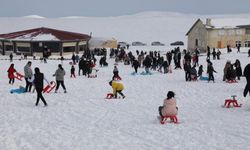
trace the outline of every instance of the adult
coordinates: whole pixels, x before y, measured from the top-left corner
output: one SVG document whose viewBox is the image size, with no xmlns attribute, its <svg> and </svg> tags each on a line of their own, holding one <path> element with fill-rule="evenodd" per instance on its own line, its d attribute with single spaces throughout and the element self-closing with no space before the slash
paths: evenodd
<svg viewBox="0 0 250 150">
<path fill-rule="evenodd" d="M 136 74 L 140 65 L 139 61 L 138 60 L 134 60 L 132 64 L 132 65 L 134 68 L 135 70 L 135 72 Z"/>
<path fill-rule="evenodd" d="M 73 65 L 77 64 L 76 63 L 76 57 L 74 53 L 72 54 L 72 58 L 71 58 L 73 62 Z"/>
<path fill-rule="evenodd" d="M 43 80 L 46 80 L 48 84 L 48 81 L 44 78 L 44 74 L 40 72 L 39 68 L 36 67 L 34 70 L 35 70 L 34 78 L 33 82 L 37 93 L 37 100 L 35 105 L 38 106 L 39 100 L 41 99 L 44 104 L 44 106 L 47 106 L 47 104 L 42 94 L 44 84 L 43 86 Z"/>
<path fill-rule="evenodd" d="M 28 81 L 30 80 L 27 79 L 31 79 L 33 75 L 32 69 L 31 68 L 32 62 L 30 61 L 28 61 L 24 68 L 24 73 L 26 84 L 26 90 L 24 91 L 29 92 L 30 92 L 32 87 L 32 83 Z"/>
<path fill-rule="evenodd" d="M 223 81 L 226 81 L 226 77 L 228 76 L 228 70 L 230 69 L 231 65 L 231 61 L 228 60 L 225 65 L 224 69 L 223 70 L 224 74 L 223 77 Z"/>
<path fill-rule="evenodd" d="M 14 54 L 10 53 L 9 58 L 10 58 L 10 62 L 14 61 L 13 60 L 13 55 Z"/>
<path fill-rule="evenodd" d="M 62 85 L 63 90 L 64 88 L 64 93 L 66 93 L 66 89 L 64 83 L 65 70 L 63 68 L 61 64 L 60 65 L 59 63 L 58 68 L 53 76 L 57 77 L 56 78 L 56 86 L 57 84 L 56 88 L 55 93 L 57 93 L 57 91 L 60 85 Z"/>
<path fill-rule="evenodd" d="M 247 93 L 250 93 L 250 62 L 244 69 L 243 75 L 246 77 L 247 83 L 246 85 L 243 93 L 244 97 L 246 97 Z"/>
<path fill-rule="evenodd" d="M 240 59 L 236 59 L 236 60 L 234 64 L 236 72 L 236 76 L 239 81 L 240 79 L 240 78 L 242 75 L 242 71 L 241 64 L 239 60 Z"/>
</svg>

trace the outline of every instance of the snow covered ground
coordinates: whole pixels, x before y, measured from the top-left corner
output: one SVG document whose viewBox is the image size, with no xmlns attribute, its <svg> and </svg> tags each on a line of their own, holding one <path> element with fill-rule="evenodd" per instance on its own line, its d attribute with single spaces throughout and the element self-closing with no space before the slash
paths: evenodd
<svg viewBox="0 0 250 150">
<path fill-rule="evenodd" d="M 163 150 L 167 149 L 204 150 L 208 149 L 229 150 L 235 150 L 250 149 L 249 143 L 250 139 L 250 110 L 249 97 L 243 99 L 242 95 L 246 82 L 243 77 L 237 84 L 229 84 L 222 81 L 223 69 L 227 60 L 234 62 L 239 58 L 243 69 L 250 62 L 245 49 L 239 54 L 234 48 L 232 53 L 227 54 L 222 50 L 221 60 L 212 60 L 215 70 L 219 73 L 215 73 L 215 83 L 208 83 L 203 81 L 193 82 L 185 82 L 184 70 L 173 70 L 173 74 L 163 74 L 152 71 L 153 75 L 145 76 L 140 75 L 132 76 L 133 69 L 129 66 L 124 66 L 121 62 L 118 66 L 119 73 L 125 86 L 124 94 L 126 95 L 126 99 L 108 100 L 104 99 L 107 93 L 113 91 L 108 83 L 111 79 L 115 59 L 108 59 L 109 67 L 99 68 L 98 78 L 87 78 L 83 76 L 79 76 L 75 79 L 70 78 L 70 68 L 69 61 L 64 61 L 63 66 L 67 72 L 65 83 L 68 93 L 64 94 L 61 88 L 58 93 L 43 94 L 49 106 L 44 108 L 42 103 L 35 108 L 36 93 L 10 94 L 10 90 L 25 85 L 25 81 L 16 81 L 14 85 L 8 85 L 7 70 L 10 64 L 9 60 L 0 60 L 0 106 L 0 149 L 5 150 L 81 150 L 85 149 L 104 150 Z M 136 40 L 147 42 L 154 40 L 166 40 L 165 44 L 177 40 L 185 40 L 185 34 L 199 16 L 195 15 L 173 14 L 161 15 L 157 13 L 153 14 L 149 17 L 143 13 L 132 16 L 101 18 L 70 18 L 48 19 L 20 18 L 0 18 L 0 32 L 4 33 L 36 27 L 42 25 L 72 31 L 81 31 L 93 32 L 102 37 L 113 37 L 130 42 Z M 158 113 L 158 106 L 162 104 L 169 90 L 175 91 L 179 112 L 178 116 L 180 124 L 169 124 L 161 125 L 157 119 Z M 60 61 L 50 59 L 46 65 L 38 60 L 33 60 L 32 68 L 38 67 L 50 81 L 54 80 L 53 75 Z M 225 99 L 230 98 L 232 94 L 236 96 L 243 105 L 241 108 L 222 108 Z M 171 49 L 167 47 L 152 47 L 130 47 L 132 49 L 166 51 Z M 14 60 L 15 68 L 22 73 L 26 60 Z M 206 58 L 202 55 L 200 62 L 206 72 Z M 0 56 L 0 58 L 7 58 L 4 56 Z M 88 21 L 87 25 L 83 20 Z M 143 71 L 142 67 L 139 72 Z M 135 31 L 131 29 L 139 29 Z"/>
<path fill-rule="evenodd" d="M 7 60 L 0 60 L 0 67 L 1 71 L 0 76 L 0 108 L 1 112 L 0 119 L 0 148 L 6 150 L 14 150 L 18 149 L 26 150 L 61 149 L 65 150 L 72 149 L 127 149 L 139 149 L 143 150 L 148 149 L 218 149 L 249 149 L 250 132 L 249 125 L 249 107 L 249 103 L 246 99 L 242 98 L 242 93 L 246 82 L 243 77 L 237 84 L 229 84 L 222 81 L 223 71 L 223 67 L 227 60 L 235 61 L 235 59 L 240 59 L 242 64 L 242 69 L 249 62 L 249 58 L 246 53 L 236 53 L 235 49 L 231 54 L 223 54 L 221 60 L 212 61 L 215 69 L 218 73 L 215 76 L 215 83 L 208 83 L 203 81 L 193 82 L 185 82 L 183 70 L 173 70 L 173 74 L 163 74 L 153 71 L 153 75 L 149 76 L 138 75 L 134 76 L 129 74 L 134 70 L 129 66 L 124 66 L 121 62 L 118 66 L 125 87 L 124 94 L 126 95 L 126 99 L 108 100 L 104 99 L 107 93 L 112 91 L 108 83 L 112 77 L 114 59 L 108 59 L 109 66 L 104 68 L 99 68 L 98 78 L 87 78 L 83 76 L 77 76 L 76 80 L 69 77 L 70 66 L 68 61 L 63 61 L 63 66 L 67 72 L 65 82 L 68 93 L 64 94 L 62 88 L 58 93 L 44 94 L 49 106 L 44 108 L 42 103 L 37 107 L 35 107 L 36 93 L 14 94 L 9 94 L 10 89 L 25 85 L 24 81 L 16 81 L 14 85 L 9 85 L 6 71 L 11 63 Z M 179 116 L 180 124 L 169 124 L 161 125 L 157 119 L 158 111 L 158 106 L 162 104 L 168 90 L 173 90 L 176 94 L 177 102 L 179 109 Z M 33 60 L 32 68 L 39 67 L 49 80 L 55 80 L 52 75 L 61 61 L 49 60 L 47 64 L 41 63 L 40 60 Z M 241 108 L 233 108 L 229 109 L 221 107 L 226 99 L 235 94 L 243 105 Z M 22 73 L 26 60 L 15 60 L 14 63 L 17 70 Z M 200 64 L 206 66 L 205 56 L 200 58 Z M 142 67 L 139 72 L 143 71 Z"/>
</svg>

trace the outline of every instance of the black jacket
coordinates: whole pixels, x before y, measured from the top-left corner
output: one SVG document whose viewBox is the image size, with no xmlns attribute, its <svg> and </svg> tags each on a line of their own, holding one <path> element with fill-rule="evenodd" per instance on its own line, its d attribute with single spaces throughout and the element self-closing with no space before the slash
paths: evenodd
<svg viewBox="0 0 250 150">
<path fill-rule="evenodd" d="M 244 68 L 244 72 L 243 75 L 248 78 L 250 77 L 250 64 L 249 64 Z"/>
<path fill-rule="evenodd" d="M 35 88 L 37 89 L 41 89 L 42 90 L 43 89 L 43 85 L 44 75 L 43 73 L 37 73 L 35 74 L 34 75 L 34 80 Z"/>
</svg>

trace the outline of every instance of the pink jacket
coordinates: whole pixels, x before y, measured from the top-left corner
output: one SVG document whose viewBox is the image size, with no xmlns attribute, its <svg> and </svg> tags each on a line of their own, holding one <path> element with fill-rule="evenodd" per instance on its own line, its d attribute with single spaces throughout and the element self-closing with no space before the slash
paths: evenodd
<svg viewBox="0 0 250 150">
<path fill-rule="evenodd" d="M 176 103 L 176 99 L 174 98 L 170 98 L 172 99 L 165 99 L 164 102 L 162 111 L 162 115 L 165 116 L 170 116 L 177 115 Z"/>
</svg>

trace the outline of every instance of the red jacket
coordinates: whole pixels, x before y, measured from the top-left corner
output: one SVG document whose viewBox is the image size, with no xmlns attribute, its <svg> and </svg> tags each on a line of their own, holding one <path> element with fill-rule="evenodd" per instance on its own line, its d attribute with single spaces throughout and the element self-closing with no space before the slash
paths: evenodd
<svg viewBox="0 0 250 150">
<path fill-rule="evenodd" d="M 12 67 L 10 67 L 7 72 L 8 72 L 8 78 L 14 78 L 15 76 L 14 77 L 14 72 L 16 72 L 16 70 Z"/>
</svg>

